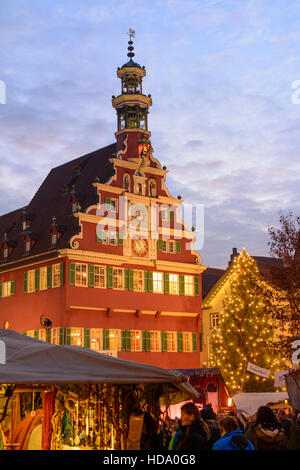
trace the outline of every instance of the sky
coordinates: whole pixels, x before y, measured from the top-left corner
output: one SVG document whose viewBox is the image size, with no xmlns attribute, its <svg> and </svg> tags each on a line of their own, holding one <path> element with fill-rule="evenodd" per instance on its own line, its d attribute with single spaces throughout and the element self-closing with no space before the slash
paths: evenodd
<svg viewBox="0 0 300 470">
<path fill-rule="evenodd" d="M 185 204 L 204 205 L 204 225 L 196 228 L 204 232 L 204 242 L 200 252 L 203 264 L 213 267 L 226 268 L 233 246 L 240 251 L 244 246 L 251 255 L 268 256 L 268 227 L 279 226 L 279 213 L 300 215 L 300 0 L 110 0 L 0 0 L 0 81 L 6 86 L 6 104 L 0 104 L 0 215 L 27 205 L 51 168 L 115 142 L 116 116 L 111 104 L 111 96 L 120 94 L 120 83 L 115 70 L 127 61 L 128 29 L 135 29 L 135 60 L 147 68 L 142 90 L 152 95 L 153 105 L 150 110 L 149 126 L 154 154 L 169 171 L 166 182 L 172 196 L 181 195 Z"/>
</svg>

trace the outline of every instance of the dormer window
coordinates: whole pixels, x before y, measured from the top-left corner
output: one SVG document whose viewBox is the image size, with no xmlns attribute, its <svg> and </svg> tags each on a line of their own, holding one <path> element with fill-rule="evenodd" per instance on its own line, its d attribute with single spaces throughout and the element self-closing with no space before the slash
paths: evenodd
<svg viewBox="0 0 300 470">
<path fill-rule="evenodd" d="M 155 181 L 150 181 L 149 184 L 149 196 L 151 197 L 155 197 L 156 195 L 156 185 Z"/>
<path fill-rule="evenodd" d="M 29 252 L 31 247 L 31 243 L 30 241 L 26 241 L 25 244 L 25 252 L 27 253 Z"/>
<path fill-rule="evenodd" d="M 25 231 L 27 227 L 27 221 L 25 220 L 23 220 L 22 225 L 22 230 Z"/>
<path fill-rule="evenodd" d="M 72 211 L 73 213 L 77 212 L 77 203 L 76 202 L 72 204 Z"/>
<path fill-rule="evenodd" d="M 54 245 L 57 243 L 57 235 L 55 234 L 54 233 L 51 237 L 51 244 Z"/>
<path fill-rule="evenodd" d="M 8 258 L 9 251 L 8 248 L 4 248 L 3 252 L 3 256 L 4 258 Z"/>
</svg>

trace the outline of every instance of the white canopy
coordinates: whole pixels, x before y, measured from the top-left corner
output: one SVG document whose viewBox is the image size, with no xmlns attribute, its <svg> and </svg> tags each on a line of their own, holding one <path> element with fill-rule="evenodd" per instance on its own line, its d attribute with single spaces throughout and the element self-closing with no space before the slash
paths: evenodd
<svg viewBox="0 0 300 470">
<path fill-rule="evenodd" d="M 5 384 L 66 384 L 70 383 L 95 384 L 105 383 L 110 384 L 150 384 L 165 383 L 172 384 L 182 393 L 175 393 L 172 400 L 176 403 L 187 399 L 199 398 L 199 393 L 187 382 L 187 378 L 182 374 L 143 364 L 110 357 L 91 350 L 75 346 L 66 346 L 56 345 L 28 337 L 11 330 L 0 329 L 0 383 Z"/>
<path fill-rule="evenodd" d="M 286 392 L 267 392 L 263 393 L 238 393 L 233 396 L 233 401 L 236 407 L 238 414 L 245 412 L 251 415 L 255 414 L 259 407 L 277 403 L 278 402 L 289 398 Z"/>
</svg>

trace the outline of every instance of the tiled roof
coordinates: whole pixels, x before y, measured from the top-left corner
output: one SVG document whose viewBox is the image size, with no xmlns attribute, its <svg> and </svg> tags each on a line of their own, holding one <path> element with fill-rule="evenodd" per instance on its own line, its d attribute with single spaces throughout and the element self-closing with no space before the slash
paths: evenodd
<svg viewBox="0 0 300 470">
<path fill-rule="evenodd" d="M 202 298 L 204 298 L 211 289 L 225 272 L 223 269 L 211 268 L 208 267 L 202 274 Z"/>
<path fill-rule="evenodd" d="M 67 248 L 71 237 L 78 232 L 78 223 L 72 212 L 71 196 L 73 190 L 82 212 L 89 206 L 98 202 L 96 190 L 92 184 L 97 176 L 100 183 L 106 183 L 114 173 L 113 165 L 108 161 L 116 151 L 115 143 L 75 159 L 52 169 L 26 208 L 26 213 L 31 220 L 29 233 L 34 240 L 34 245 L 30 251 L 30 256 L 58 249 Z M 3 241 L 3 236 L 6 231 L 9 242 L 14 242 L 16 246 L 6 262 L 10 262 L 20 259 L 24 259 L 24 234 L 21 223 L 23 210 L 19 209 L 4 215 L 0 216 L 0 240 Z M 55 223 L 62 234 L 55 247 L 51 247 L 49 234 L 53 217 L 57 218 Z M 5 263 L 0 257 L 0 267 Z"/>
</svg>

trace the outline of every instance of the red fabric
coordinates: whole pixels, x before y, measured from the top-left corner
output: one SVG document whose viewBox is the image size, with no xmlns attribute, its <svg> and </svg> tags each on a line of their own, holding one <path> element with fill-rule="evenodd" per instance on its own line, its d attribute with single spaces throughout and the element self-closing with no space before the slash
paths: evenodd
<svg viewBox="0 0 300 470">
<path fill-rule="evenodd" d="M 52 433 L 52 425 L 51 423 L 54 411 L 55 405 L 54 391 L 50 392 L 44 392 L 43 411 L 42 436 L 42 450 L 50 450 L 51 437 Z"/>
</svg>

